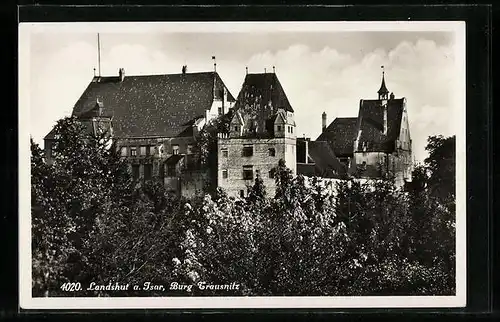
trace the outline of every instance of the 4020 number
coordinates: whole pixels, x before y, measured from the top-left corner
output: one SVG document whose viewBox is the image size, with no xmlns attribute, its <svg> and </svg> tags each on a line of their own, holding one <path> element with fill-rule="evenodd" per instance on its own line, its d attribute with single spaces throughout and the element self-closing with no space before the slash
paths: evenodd
<svg viewBox="0 0 500 322">
<path fill-rule="evenodd" d="M 81 286 L 82 285 L 78 282 L 74 283 L 63 283 L 60 288 L 61 288 L 61 290 L 70 292 L 79 291 L 82 289 Z"/>
</svg>

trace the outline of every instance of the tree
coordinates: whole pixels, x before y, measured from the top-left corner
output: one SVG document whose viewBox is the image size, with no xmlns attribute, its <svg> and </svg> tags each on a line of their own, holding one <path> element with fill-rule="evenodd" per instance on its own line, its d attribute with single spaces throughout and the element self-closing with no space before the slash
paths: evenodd
<svg viewBox="0 0 500 322">
<path fill-rule="evenodd" d="M 429 136 L 426 151 L 428 151 L 429 155 L 424 161 L 429 174 L 428 182 L 430 191 L 433 195 L 439 198 L 445 203 L 454 201 L 455 195 L 455 155 L 456 137 L 454 136 L 449 137 L 439 136 Z"/>
</svg>

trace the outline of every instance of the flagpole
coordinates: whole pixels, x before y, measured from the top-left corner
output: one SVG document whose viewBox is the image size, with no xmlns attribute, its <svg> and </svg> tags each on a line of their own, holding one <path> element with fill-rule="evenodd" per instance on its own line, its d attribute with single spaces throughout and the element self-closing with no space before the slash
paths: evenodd
<svg viewBox="0 0 500 322">
<path fill-rule="evenodd" d="M 98 38 L 98 74 L 100 78 L 101 75 L 101 66 L 100 59 L 101 61 L 100 56 L 100 35 L 99 33 L 97 34 Z"/>
</svg>

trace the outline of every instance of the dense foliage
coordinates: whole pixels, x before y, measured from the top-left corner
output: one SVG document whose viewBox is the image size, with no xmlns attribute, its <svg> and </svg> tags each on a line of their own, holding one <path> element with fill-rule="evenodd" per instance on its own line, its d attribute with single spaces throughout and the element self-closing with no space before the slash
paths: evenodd
<svg viewBox="0 0 500 322">
<path fill-rule="evenodd" d="M 414 179 L 407 192 L 398 191 L 390 181 L 362 182 L 353 179 L 338 182 L 335 195 L 328 192 L 317 178 L 294 177 L 282 161 L 276 167 L 276 196 L 269 196 L 261 179 L 257 177 L 246 199 L 229 197 L 221 188 L 198 199 L 186 200 L 167 194 L 160 183 L 148 182 L 136 185 L 131 181 L 126 165 L 102 139 L 85 136 L 75 119 L 69 118 L 58 122 L 59 139 L 55 149 L 54 162 L 48 165 L 40 148 L 32 141 L 32 210 L 33 296 L 47 296 L 132 295 L 137 296 L 240 295 L 409 295 L 454 294 L 455 238 L 454 188 L 446 185 L 454 183 L 454 138 L 430 137 L 428 146 L 429 158 L 415 170 Z M 144 282 L 164 285 L 166 290 L 116 292 L 95 290 L 72 292 L 60 290 L 63 282 L 80 282 L 85 289 L 91 282 L 104 285 L 110 282 L 142 286 Z M 239 288 L 228 290 L 201 290 L 195 286 L 200 282 L 211 284 L 238 284 Z M 189 292 L 169 289 L 171 282 L 194 286 Z M 205 147 L 209 147 L 211 134 L 207 134 Z"/>
</svg>

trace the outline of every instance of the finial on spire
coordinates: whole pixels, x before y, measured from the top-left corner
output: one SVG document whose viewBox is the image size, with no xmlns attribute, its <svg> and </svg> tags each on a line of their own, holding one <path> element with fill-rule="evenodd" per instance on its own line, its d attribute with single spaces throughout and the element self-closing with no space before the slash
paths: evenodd
<svg viewBox="0 0 500 322">
<path fill-rule="evenodd" d="M 216 72 L 216 57 L 214 56 L 212 56 L 212 60 L 214 61 L 214 72 Z"/>
</svg>

